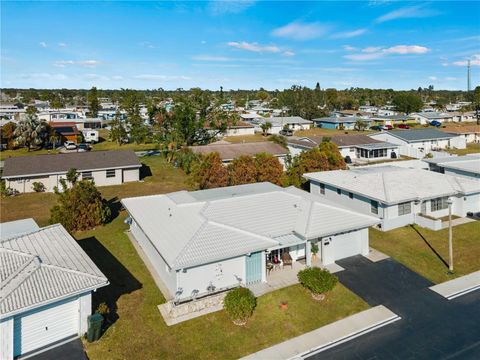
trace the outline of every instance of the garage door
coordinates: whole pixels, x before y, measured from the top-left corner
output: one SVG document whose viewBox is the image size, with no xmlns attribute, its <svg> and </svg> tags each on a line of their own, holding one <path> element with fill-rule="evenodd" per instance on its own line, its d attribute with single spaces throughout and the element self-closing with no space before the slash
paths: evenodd
<svg viewBox="0 0 480 360">
<path fill-rule="evenodd" d="M 16 356 L 30 352 L 49 345 L 64 339 L 78 334 L 79 326 L 79 304 L 78 299 L 60 302 L 20 315 L 14 319 L 14 355 Z"/>
<path fill-rule="evenodd" d="M 348 257 L 360 254 L 361 252 L 361 240 L 360 236 L 356 233 L 346 233 L 348 234 L 338 235 L 333 238 L 332 244 L 334 247 L 335 261 Z"/>
</svg>

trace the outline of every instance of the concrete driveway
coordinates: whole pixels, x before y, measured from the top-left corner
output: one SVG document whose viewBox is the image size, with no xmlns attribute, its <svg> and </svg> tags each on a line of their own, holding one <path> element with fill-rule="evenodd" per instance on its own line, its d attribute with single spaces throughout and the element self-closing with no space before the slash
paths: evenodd
<svg viewBox="0 0 480 360">
<path fill-rule="evenodd" d="M 374 263 L 363 257 L 357 256 L 337 262 L 346 270 L 337 274 L 341 283 L 361 297 L 372 306 L 382 304 L 403 318 L 400 321 L 326 351 L 310 357 L 311 359 L 480 359 L 480 291 L 476 291 L 453 300 L 449 301 L 428 288 L 432 283 L 394 260 L 388 259 Z"/>
</svg>

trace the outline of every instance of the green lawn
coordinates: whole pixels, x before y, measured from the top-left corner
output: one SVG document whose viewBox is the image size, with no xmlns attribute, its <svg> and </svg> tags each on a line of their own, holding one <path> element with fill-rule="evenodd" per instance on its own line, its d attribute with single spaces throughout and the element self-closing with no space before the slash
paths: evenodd
<svg viewBox="0 0 480 360">
<path fill-rule="evenodd" d="M 470 143 L 469 142 L 466 149 L 453 149 L 445 150 L 448 152 L 452 154 L 460 155 L 464 155 L 476 153 L 480 153 L 480 144 Z"/>
<path fill-rule="evenodd" d="M 85 343 L 86 350 L 90 359 L 135 359 L 141 354 L 143 359 L 234 359 L 259 350 L 368 308 L 367 304 L 341 285 L 337 286 L 323 302 L 314 301 L 308 293 L 299 285 L 289 287 L 258 297 L 258 304 L 253 316 L 246 327 L 234 326 L 223 311 L 207 315 L 170 327 L 166 326 L 156 305 L 164 302 L 164 298 L 124 232 L 128 228 L 123 222 L 126 214 L 122 214 L 110 224 L 92 231 L 75 234 L 80 244 L 89 254 L 107 276 L 112 284 L 110 289 L 99 290 L 96 301 L 108 301 L 117 305 L 118 320 L 108 329 L 99 342 L 91 344 Z M 289 310 L 281 311 L 278 306 L 281 301 L 289 301 Z"/>
<path fill-rule="evenodd" d="M 21 149 L 11 150 L 6 150 L 0 151 L 0 160 L 2 161 L 9 157 L 26 156 L 31 156 L 44 154 L 53 153 L 58 153 L 58 151 L 49 150 L 51 151 L 49 152 L 48 150 L 44 149 L 34 150 L 28 151 L 27 148 L 19 148 Z"/>
<path fill-rule="evenodd" d="M 370 230 L 370 245 L 374 248 L 380 250 L 433 282 L 438 283 L 463 275 L 480 270 L 480 222 L 477 221 L 453 227 L 454 275 L 447 275 L 448 264 L 448 229 L 433 231 L 417 226 L 408 226 L 385 232 L 373 229 Z"/>
</svg>

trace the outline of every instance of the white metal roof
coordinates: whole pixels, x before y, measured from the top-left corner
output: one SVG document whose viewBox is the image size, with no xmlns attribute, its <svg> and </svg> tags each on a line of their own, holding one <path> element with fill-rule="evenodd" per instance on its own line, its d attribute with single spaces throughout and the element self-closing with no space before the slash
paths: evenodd
<svg viewBox="0 0 480 360">
<path fill-rule="evenodd" d="M 480 174 L 480 154 L 469 154 L 471 155 L 462 156 L 442 157 L 440 158 L 426 159 L 423 161 L 430 163 L 436 164 L 436 165 L 444 168 L 458 170 L 472 173 L 476 174 Z"/>
<path fill-rule="evenodd" d="M 6 317 L 77 294 L 104 286 L 108 284 L 108 280 L 78 244 L 59 223 L 27 233 L 0 240 L 0 317 Z"/>
<path fill-rule="evenodd" d="M 278 246 L 283 241 L 291 241 L 286 236 L 294 234 L 296 238 L 305 239 L 325 236 L 370 226 L 378 223 L 378 219 L 327 203 L 324 199 L 294 188 L 284 189 L 273 185 L 261 184 L 250 184 L 219 189 L 185 193 L 178 193 L 123 199 L 122 203 L 136 223 L 149 239 L 169 266 L 175 270 L 224 259 Z"/>
<path fill-rule="evenodd" d="M 39 229 L 39 227 L 35 221 L 31 218 L 26 218 L 28 219 L 24 219 L 13 221 L 0 223 L 0 240 L 9 238 L 13 236 L 25 233 L 32 232 Z"/>
<path fill-rule="evenodd" d="M 404 168 L 393 166 L 380 166 L 376 167 L 366 167 L 347 170 L 339 170 L 304 174 L 304 178 L 329 185 L 376 200 L 386 204 L 393 204 L 406 201 L 428 199 L 445 196 L 461 195 L 480 192 L 480 186 L 476 181 L 465 178 L 455 177 L 425 170 Z"/>
</svg>

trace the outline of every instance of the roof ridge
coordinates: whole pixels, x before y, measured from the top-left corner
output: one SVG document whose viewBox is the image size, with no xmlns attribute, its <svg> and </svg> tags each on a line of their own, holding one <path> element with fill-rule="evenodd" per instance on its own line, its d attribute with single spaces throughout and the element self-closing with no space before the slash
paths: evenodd
<svg viewBox="0 0 480 360">
<path fill-rule="evenodd" d="M 14 273 L 14 276 L 10 277 L 8 283 L 2 283 L 2 288 L 1 286 L 2 291 L 0 295 L 0 303 L 6 300 L 7 297 L 21 284 L 31 277 L 33 273 L 39 269 L 41 265 L 40 261 L 38 257 L 32 257 L 32 259 Z M 15 283 L 14 279 L 22 275 L 24 276 L 20 278 Z M 32 268 L 30 272 L 25 274 L 24 272 L 30 268 Z"/>
<path fill-rule="evenodd" d="M 387 188 L 388 190 L 387 184 L 386 186 L 385 175 L 389 172 L 380 172 L 381 174 L 382 181 L 385 197 L 386 201 L 389 202 L 390 202 L 390 198 Z"/>
<path fill-rule="evenodd" d="M 62 271 L 76 274 L 93 278 L 100 280 L 102 280 L 106 279 L 107 281 L 109 280 L 105 277 L 77 270 L 68 268 L 62 266 L 56 265 L 51 264 L 41 263 L 41 267 L 53 268 L 58 270 L 62 270 Z"/>
<path fill-rule="evenodd" d="M 7 242 L 9 242 L 16 239 L 27 236 L 52 228 L 59 227 L 63 227 L 63 225 L 59 223 L 55 223 L 57 224 L 52 224 L 35 230 L 28 232 L 24 233 L 16 234 L 10 237 L 3 239 L 0 240 L 0 244 Z M 35 256 L 35 254 L 31 254 L 27 252 L 23 252 L 23 253 L 33 255 Z"/>
<path fill-rule="evenodd" d="M 202 213 L 201 215 L 205 220 L 195 232 L 194 234 L 185 244 L 174 259 L 170 267 L 174 267 L 178 262 L 179 258 L 181 258 L 186 250 L 186 248 L 190 246 L 190 245 L 199 235 L 202 230 L 207 226 L 209 221 Z"/>
</svg>

